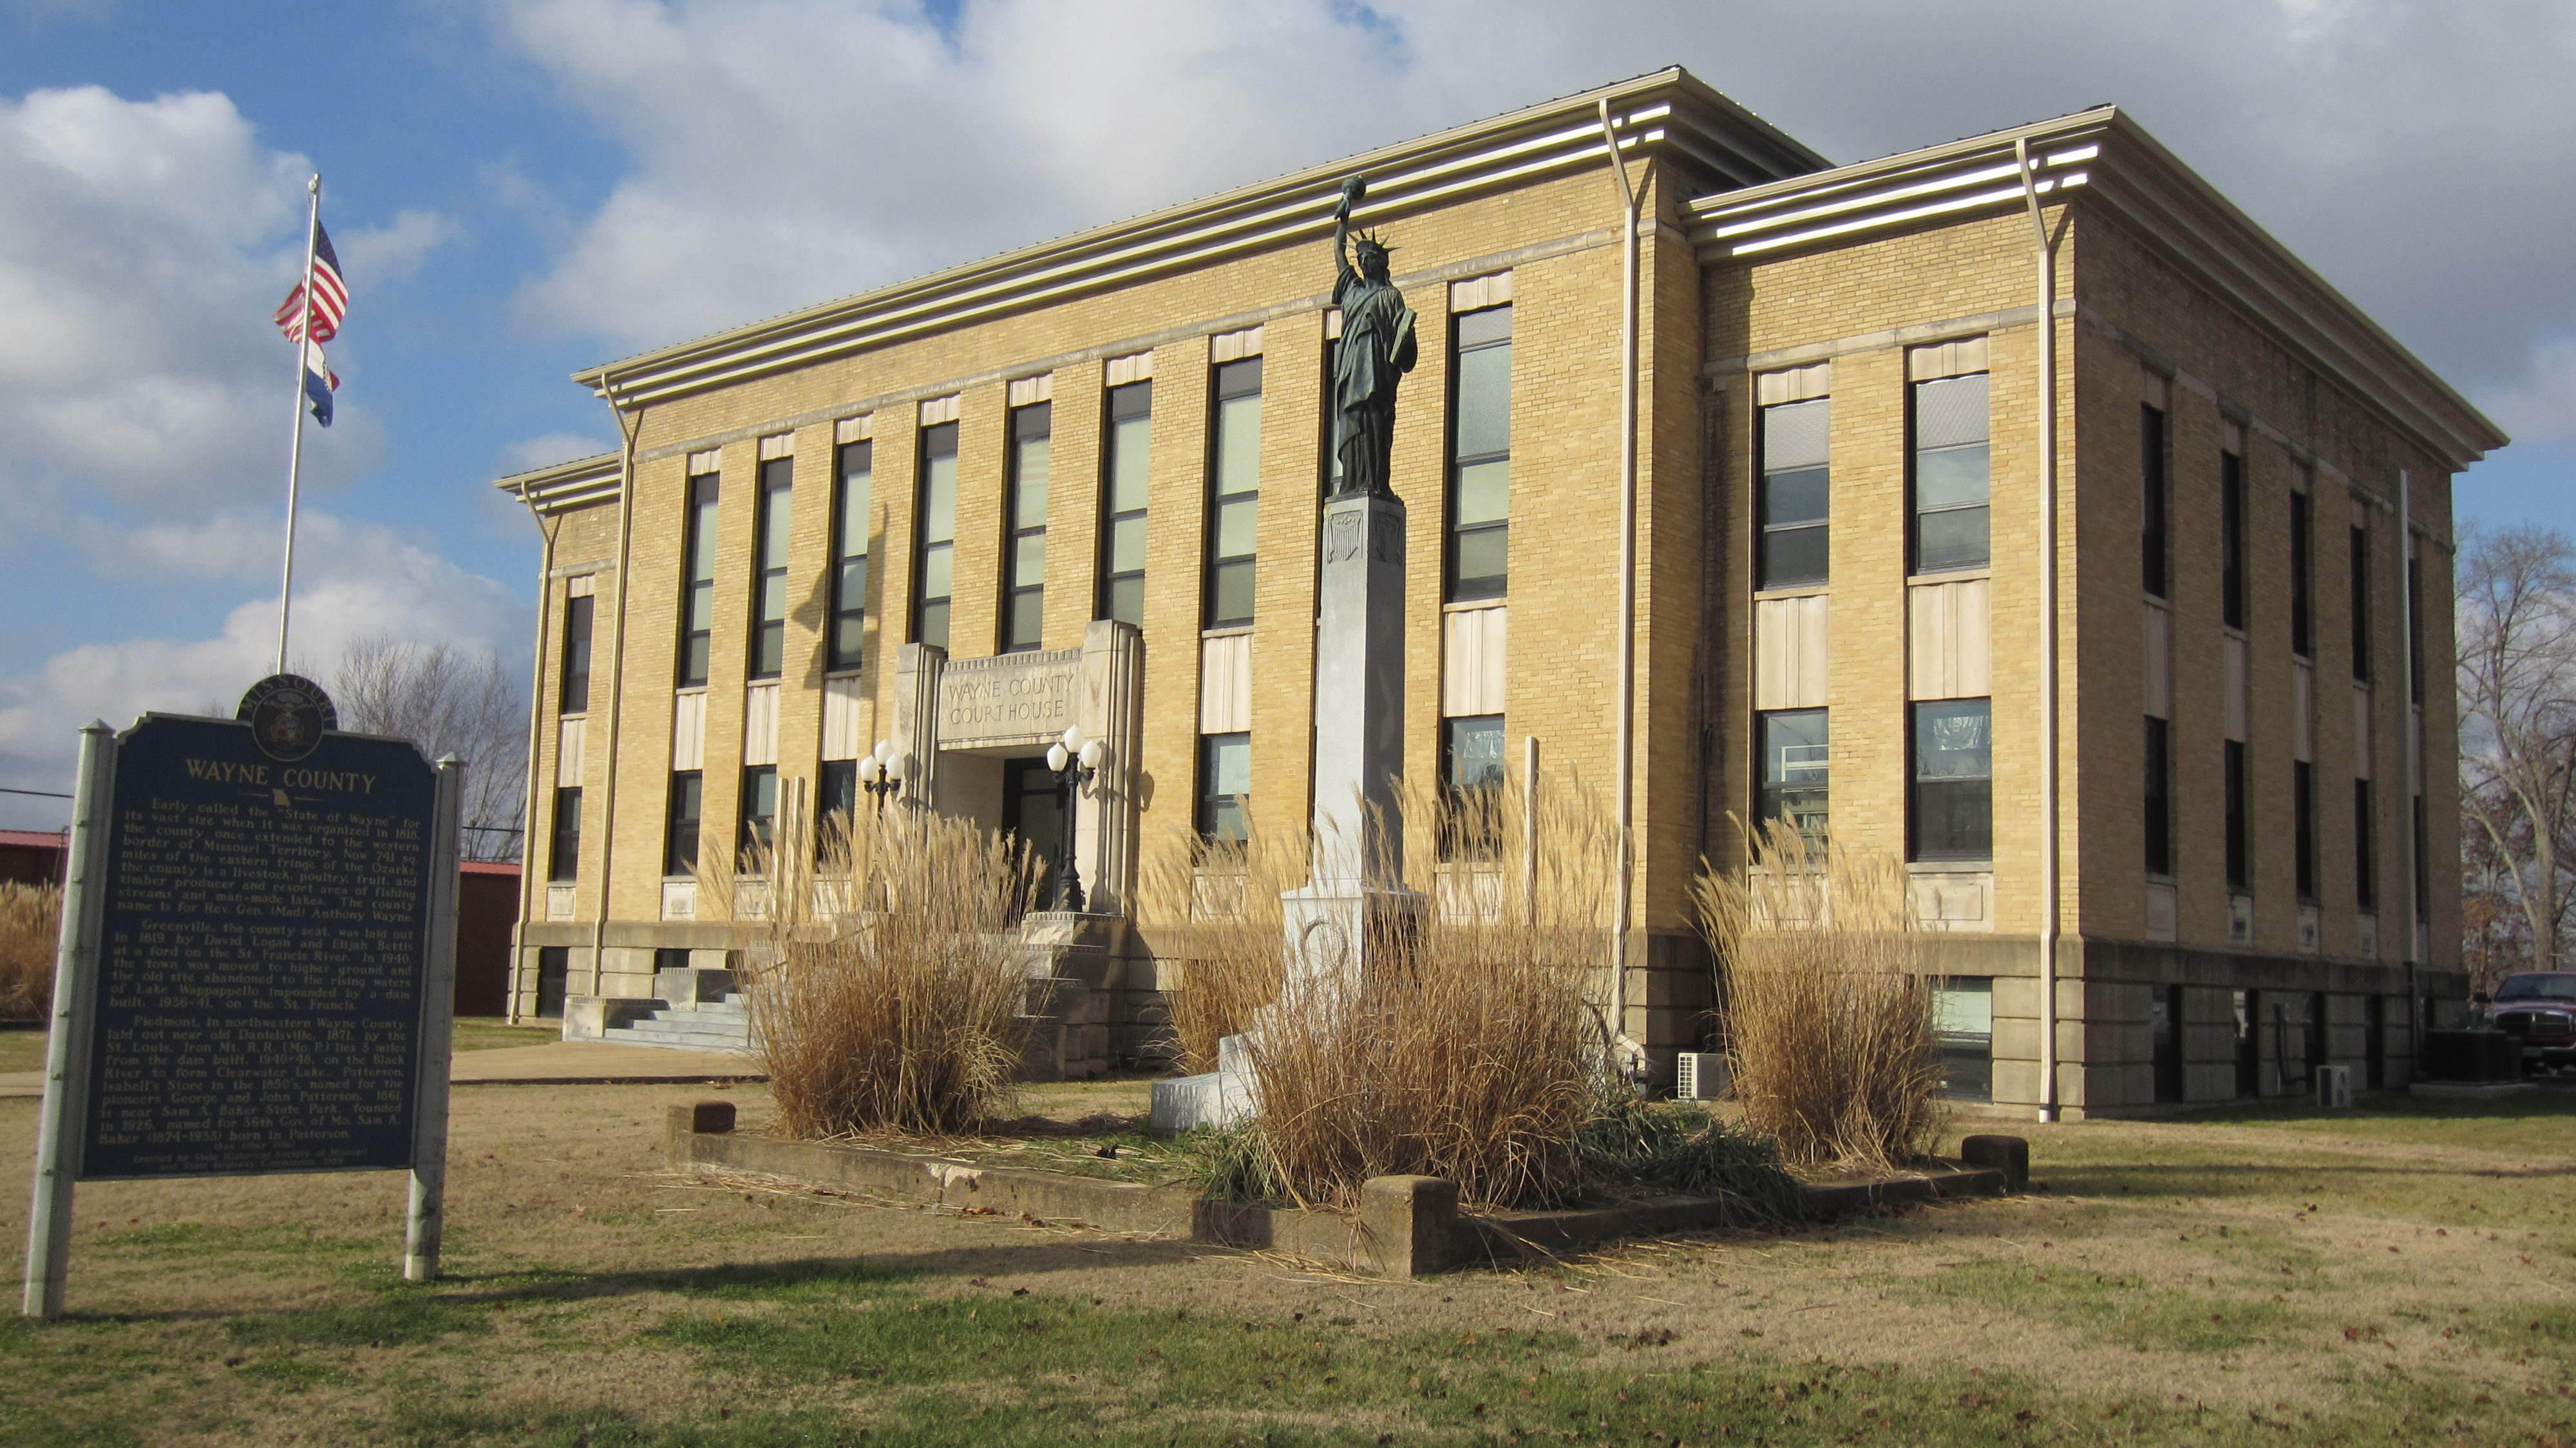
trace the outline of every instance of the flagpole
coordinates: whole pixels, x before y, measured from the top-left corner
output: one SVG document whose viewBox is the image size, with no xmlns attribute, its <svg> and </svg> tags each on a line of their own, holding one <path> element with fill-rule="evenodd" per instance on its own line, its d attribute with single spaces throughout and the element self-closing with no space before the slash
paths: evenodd
<svg viewBox="0 0 2576 1448">
<path fill-rule="evenodd" d="M 313 288 L 316 238 L 318 233 L 319 173 L 309 176 L 307 243 L 300 296 L 302 309 L 298 327 L 298 352 L 293 393 L 293 429 L 290 453 L 290 471 L 286 518 L 276 674 L 288 672 L 288 649 L 297 506 L 300 481 L 301 438 L 306 407 L 305 377 L 308 367 L 316 309 Z"/>
</svg>

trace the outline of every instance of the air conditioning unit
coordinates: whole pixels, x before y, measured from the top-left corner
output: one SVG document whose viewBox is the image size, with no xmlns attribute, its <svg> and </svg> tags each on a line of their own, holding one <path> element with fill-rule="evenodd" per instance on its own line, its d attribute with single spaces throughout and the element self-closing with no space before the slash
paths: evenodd
<svg viewBox="0 0 2576 1448">
<path fill-rule="evenodd" d="M 1715 1101 L 1723 1095 L 1729 1083 L 1730 1075 L 1726 1055 L 1715 1052 L 1684 1052 L 1677 1055 L 1675 1096 L 1678 1100 Z"/>
<path fill-rule="evenodd" d="M 2320 1065 L 2314 1069 L 2318 1107 L 2325 1109 L 2350 1109 L 2354 1103 L 2351 1066 L 2345 1065 Z"/>
</svg>

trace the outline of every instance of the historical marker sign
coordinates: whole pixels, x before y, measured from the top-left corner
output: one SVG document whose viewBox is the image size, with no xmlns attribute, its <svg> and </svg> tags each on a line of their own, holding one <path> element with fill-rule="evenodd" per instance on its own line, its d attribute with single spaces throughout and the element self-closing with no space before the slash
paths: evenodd
<svg viewBox="0 0 2576 1448">
<path fill-rule="evenodd" d="M 436 801 L 436 773 L 409 742 L 317 731 L 271 753 L 250 723 L 148 716 L 120 740 L 101 938 L 89 1116 L 78 1173 L 83 1179 L 398 1168 L 410 1166 Z"/>
<path fill-rule="evenodd" d="M 414 1281 L 436 1275 L 442 1214 L 461 762 L 428 763 L 411 742 L 338 732 L 330 700 L 308 681 L 281 674 L 254 688 L 236 721 L 150 714 L 119 735 L 100 723 L 85 728 L 29 1240 L 26 1312 L 47 1317 L 61 1312 L 74 1183 L 80 1180 L 411 1169 L 405 1272 Z"/>
</svg>

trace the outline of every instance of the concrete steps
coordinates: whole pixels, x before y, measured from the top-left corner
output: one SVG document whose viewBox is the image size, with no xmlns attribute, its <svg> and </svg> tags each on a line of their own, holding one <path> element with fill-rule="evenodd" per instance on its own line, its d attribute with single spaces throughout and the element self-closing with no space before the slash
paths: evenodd
<svg viewBox="0 0 2576 1448">
<path fill-rule="evenodd" d="M 753 1055 L 752 1022 L 741 994 L 729 989 L 710 999 L 679 1007 L 657 1001 L 655 1009 L 607 1029 L 602 1038 L 609 1043 L 691 1051 Z"/>
</svg>

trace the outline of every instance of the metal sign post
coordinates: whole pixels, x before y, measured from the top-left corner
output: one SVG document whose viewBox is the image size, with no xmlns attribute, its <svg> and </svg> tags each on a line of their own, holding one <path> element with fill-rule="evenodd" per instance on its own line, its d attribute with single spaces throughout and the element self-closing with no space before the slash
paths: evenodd
<svg viewBox="0 0 2576 1448">
<path fill-rule="evenodd" d="M 22 1306 L 25 1315 L 49 1319 L 61 1314 L 72 1229 L 74 1188 L 80 1174 L 79 1145 L 86 1121 L 98 951 L 118 739 L 108 724 L 97 720 L 83 729 L 59 941 Z"/>
<path fill-rule="evenodd" d="M 438 760 L 434 837 L 447 846 L 431 880 L 426 940 L 413 1151 L 407 1214 L 404 1277 L 416 1284 L 439 1276 L 452 1052 L 456 922 L 459 873 L 455 847 L 467 766 L 452 754 Z"/>
</svg>

